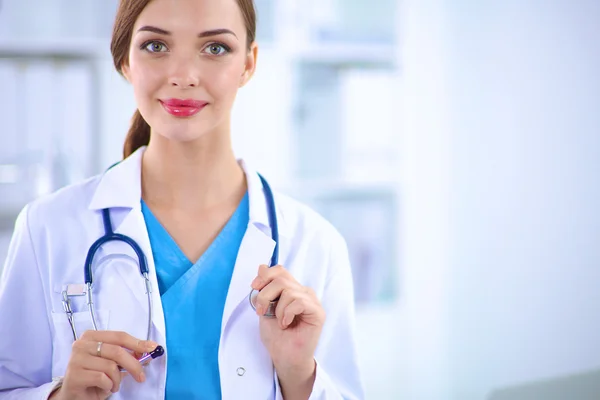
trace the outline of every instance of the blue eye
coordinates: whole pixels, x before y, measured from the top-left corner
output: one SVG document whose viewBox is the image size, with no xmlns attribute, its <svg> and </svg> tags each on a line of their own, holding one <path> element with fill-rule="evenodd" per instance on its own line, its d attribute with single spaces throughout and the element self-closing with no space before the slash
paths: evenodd
<svg viewBox="0 0 600 400">
<path fill-rule="evenodd" d="M 143 45 L 142 44 L 142 48 L 149 52 L 154 53 L 162 52 L 167 51 L 166 45 L 160 42 L 156 41 L 150 41 L 152 42 L 148 42 Z"/>
<path fill-rule="evenodd" d="M 230 52 L 230 48 L 227 46 L 223 44 L 217 43 L 213 43 L 211 44 L 205 48 L 205 51 L 208 51 L 209 54 L 216 56 L 220 56 Z"/>
</svg>

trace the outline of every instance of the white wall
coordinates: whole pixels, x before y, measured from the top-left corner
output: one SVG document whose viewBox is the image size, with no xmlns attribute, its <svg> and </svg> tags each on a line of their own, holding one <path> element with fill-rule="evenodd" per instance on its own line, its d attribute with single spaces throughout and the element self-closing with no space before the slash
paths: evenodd
<svg viewBox="0 0 600 400">
<path fill-rule="evenodd" d="M 399 34 L 401 42 L 402 88 L 399 92 L 403 100 L 399 137 L 401 144 L 403 205 L 401 226 L 402 230 L 402 254 L 400 324 L 403 333 L 398 338 L 401 350 L 396 362 L 402 367 L 395 378 L 402 383 L 389 398 L 406 399 L 447 399 L 449 380 L 447 345 L 449 327 L 448 323 L 449 227 L 449 208 L 447 202 L 449 195 L 450 136 L 448 132 L 448 110 L 450 103 L 447 88 L 447 32 L 445 11 L 441 0 L 411 0 L 404 3 L 403 26 Z"/>
<path fill-rule="evenodd" d="M 404 145 L 408 220 L 405 225 L 407 313 L 408 345 L 413 351 L 407 365 L 411 383 L 402 391 L 413 399 L 484 399 L 492 389 L 544 377 L 552 377 L 600 367 L 597 332 L 600 327 L 600 247 L 596 243 L 600 236 L 600 186 L 597 174 L 600 169 L 600 45 L 600 2 L 579 0 L 482 2 L 428 0 L 408 2 L 405 58 L 406 106 Z"/>
<path fill-rule="evenodd" d="M 130 120 L 136 109 L 136 105 L 132 87 L 122 76 L 117 73 L 113 65 L 113 61 L 109 51 L 107 50 L 104 57 L 99 63 L 99 70 L 101 81 L 99 86 L 100 94 L 100 125 L 101 137 L 99 141 L 101 154 L 100 161 L 99 172 L 116 162 L 122 159 L 122 151 L 125 138 L 130 124 Z"/>
<path fill-rule="evenodd" d="M 239 90 L 232 113 L 232 137 L 233 145 L 236 156 L 245 160 L 262 173 L 275 188 L 288 182 L 291 176 L 294 162 L 293 155 L 291 151 L 292 133 L 292 78 L 290 62 L 280 52 L 269 47 L 265 46 L 259 48 L 259 52 L 255 74 L 248 84 Z"/>
<path fill-rule="evenodd" d="M 451 342 L 452 363 L 463 367 L 453 369 L 453 396 L 460 399 L 479 398 L 491 387 L 600 367 L 600 349 L 596 332 L 600 325 L 600 247 L 595 243 L 600 237 L 600 186 L 597 178 L 600 167 L 600 74 L 600 25 L 600 3 L 593 1 L 562 1 L 546 2 L 502 2 L 495 5 L 479 3 L 451 11 L 453 40 L 450 52 L 453 145 L 451 205 L 452 209 Z"/>
</svg>

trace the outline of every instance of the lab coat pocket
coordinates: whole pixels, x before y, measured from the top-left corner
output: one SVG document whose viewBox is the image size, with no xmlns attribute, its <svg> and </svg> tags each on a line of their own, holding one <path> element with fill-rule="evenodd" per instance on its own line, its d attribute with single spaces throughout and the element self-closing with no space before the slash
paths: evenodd
<svg viewBox="0 0 600 400">
<path fill-rule="evenodd" d="M 54 329 L 53 346 L 53 376 L 63 376 L 70 357 L 74 340 L 72 331 L 66 312 L 52 312 L 52 320 Z M 85 331 L 94 329 L 89 311 L 73 312 L 74 323 L 77 335 L 79 338 Z M 95 310 L 96 318 L 99 330 L 105 330 L 109 329 L 109 318 L 110 314 L 109 310 Z"/>
</svg>

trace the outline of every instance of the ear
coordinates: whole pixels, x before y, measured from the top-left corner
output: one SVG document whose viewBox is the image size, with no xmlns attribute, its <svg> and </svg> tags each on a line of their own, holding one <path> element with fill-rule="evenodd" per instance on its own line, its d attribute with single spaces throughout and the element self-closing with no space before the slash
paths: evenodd
<svg viewBox="0 0 600 400">
<path fill-rule="evenodd" d="M 121 72 L 125 79 L 130 83 L 131 83 L 130 75 L 130 71 L 128 63 L 123 63 L 122 67 L 121 68 Z"/>
<path fill-rule="evenodd" d="M 245 63 L 245 68 L 240 80 L 240 87 L 245 86 L 247 82 L 251 79 L 255 71 L 258 53 L 258 46 L 255 41 L 251 46 L 250 50 L 247 53 Z"/>
</svg>

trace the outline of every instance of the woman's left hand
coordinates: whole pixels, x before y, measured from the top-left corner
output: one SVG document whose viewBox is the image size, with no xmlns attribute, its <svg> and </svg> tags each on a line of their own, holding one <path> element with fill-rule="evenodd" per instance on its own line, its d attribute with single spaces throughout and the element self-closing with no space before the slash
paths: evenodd
<svg viewBox="0 0 600 400">
<path fill-rule="evenodd" d="M 262 264 L 258 271 L 258 275 L 252 283 L 252 288 L 260 291 L 255 302 L 257 313 L 260 317 L 260 333 L 262 341 L 270 354 L 280 379 L 285 376 L 303 379 L 309 378 L 306 374 L 313 376 L 316 367 L 314 356 L 325 319 L 325 312 L 313 290 L 298 283 L 290 273 L 281 266 L 268 267 Z M 275 313 L 277 318 L 264 316 L 270 302 L 278 298 L 278 302 Z"/>
</svg>

